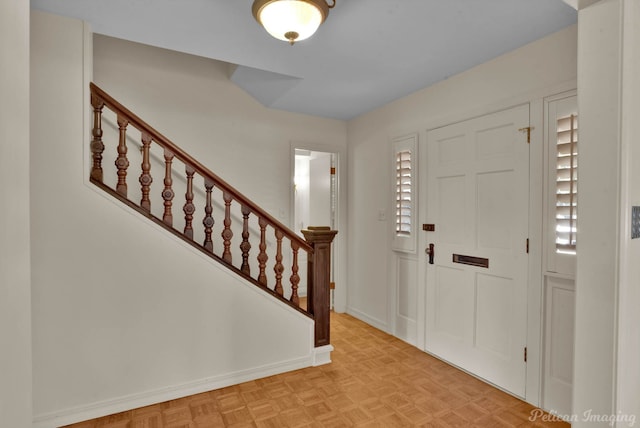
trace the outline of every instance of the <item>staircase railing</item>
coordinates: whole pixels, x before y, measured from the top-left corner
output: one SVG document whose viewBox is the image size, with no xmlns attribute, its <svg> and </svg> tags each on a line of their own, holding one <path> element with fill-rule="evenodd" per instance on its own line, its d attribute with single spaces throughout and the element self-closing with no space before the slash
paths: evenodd
<svg viewBox="0 0 640 428">
<path fill-rule="evenodd" d="M 272 216 L 118 102 L 92 82 L 90 87 L 93 122 L 91 149 L 92 161 L 90 181 L 97 186 L 271 295 L 315 320 L 315 347 L 329 344 L 330 244 L 337 232 L 327 227 L 319 227 L 303 230 L 304 240 Z M 301 285 L 300 269 L 306 269 L 307 308 L 301 308 L 298 290 Z M 174 209 L 175 196 L 180 190 L 185 192 L 180 216 L 185 220 L 178 226 Z M 131 165 L 129 149 L 132 145 L 139 149 L 140 168 Z M 138 175 L 138 185 L 129 187 L 128 177 Z M 112 158 L 115 168 L 103 168 L 104 159 Z M 110 128 L 116 138 L 104 138 L 104 128 Z M 160 169 L 161 180 L 155 181 L 151 172 Z M 139 132 L 139 141 L 131 136 L 131 127 Z M 288 291 L 285 290 L 285 271 L 289 277 Z M 197 217 L 201 219 L 202 227 L 193 224 Z M 307 266 L 300 266 L 300 259 L 307 259 Z M 184 174 L 178 171 L 178 164 L 184 165 Z M 217 226 L 216 218 L 222 218 L 221 226 Z M 105 141 L 113 147 L 106 151 Z M 214 231 L 218 232 L 221 239 L 215 237 Z M 257 255 L 251 250 L 257 246 Z M 285 250 L 286 244 L 290 247 L 290 251 Z M 116 184 L 112 188 L 108 182 Z"/>
</svg>

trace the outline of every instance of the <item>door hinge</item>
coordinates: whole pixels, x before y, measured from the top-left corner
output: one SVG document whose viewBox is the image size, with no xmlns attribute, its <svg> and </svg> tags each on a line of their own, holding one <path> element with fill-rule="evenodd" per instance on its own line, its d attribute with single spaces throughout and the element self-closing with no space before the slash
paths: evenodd
<svg viewBox="0 0 640 428">
<path fill-rule="evenodd" d="M 526 252 L 528 255 L 529 251 L 529 238 L 527 238 L 526 241 Z"/>
<path fill-rule="evenodd" d="M 527 347 L 524 347 L 524 361 L 526 364 L 527 360 Z"/>
<path fill-rule="evenodd" d="M 530 144 L 531 136 L 531 131 L 535 128 L 533 127 L 526 127 L 518 129 L 521 132 L 526 132 L 527 134 L 527 143 Z"/>
</svg>

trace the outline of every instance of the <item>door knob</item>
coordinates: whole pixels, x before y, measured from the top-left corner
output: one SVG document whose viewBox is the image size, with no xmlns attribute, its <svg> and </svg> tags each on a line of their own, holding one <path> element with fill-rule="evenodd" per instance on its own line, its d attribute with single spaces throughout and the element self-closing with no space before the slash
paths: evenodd
<svg viewBox="0 0 640 428">
<path fill-rule="evenodd" d="M 430 243 L 428 247 L 425 249 L 425 253 L 429 256 L 429 264 L 434 264 L 434 254 L 435 256 L 434 244 L 432 243 Z"/>
</svg>

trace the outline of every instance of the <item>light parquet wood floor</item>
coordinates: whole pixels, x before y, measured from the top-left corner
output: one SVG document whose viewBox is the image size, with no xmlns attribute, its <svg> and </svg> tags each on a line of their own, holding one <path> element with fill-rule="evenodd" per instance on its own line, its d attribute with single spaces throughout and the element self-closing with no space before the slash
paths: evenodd
<svg viewBox="0 0 640 428">
<path fill-rule="evenodd" d="M 423 352 L 348 315 L 331 313 L 332 343 L 335 348 L 331 364 L 287 373 L 72 425 L 68 428 L 169 428 L 262 427 L 266 428 L 311 427 L 533 427 L 553 426 L 570 427 L 565 422 L 530 420 L 535 408 Z"/>
</svg>

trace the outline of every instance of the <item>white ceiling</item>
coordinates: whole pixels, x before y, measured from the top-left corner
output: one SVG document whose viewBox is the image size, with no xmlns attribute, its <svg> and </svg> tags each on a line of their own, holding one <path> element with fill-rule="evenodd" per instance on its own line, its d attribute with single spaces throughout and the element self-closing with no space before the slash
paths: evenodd
<svg viewBox="0 0 640 428">
<path fill-rule="evenodd" d="M 251 13 L 251 0 L 32 0 L 31 7 L 88 21 L 93 31 L 97 33 L 215 59 L 238 65 L 231 79 L 265 105 L 277 109 L 339 119 L 349 119 L 482 63 L 576 22 L 577 12 L 564 0 L 337 0 L 327 20 L 313 37 L 292 46 L 269 36 L 255 21 Z"/>
</svg>

